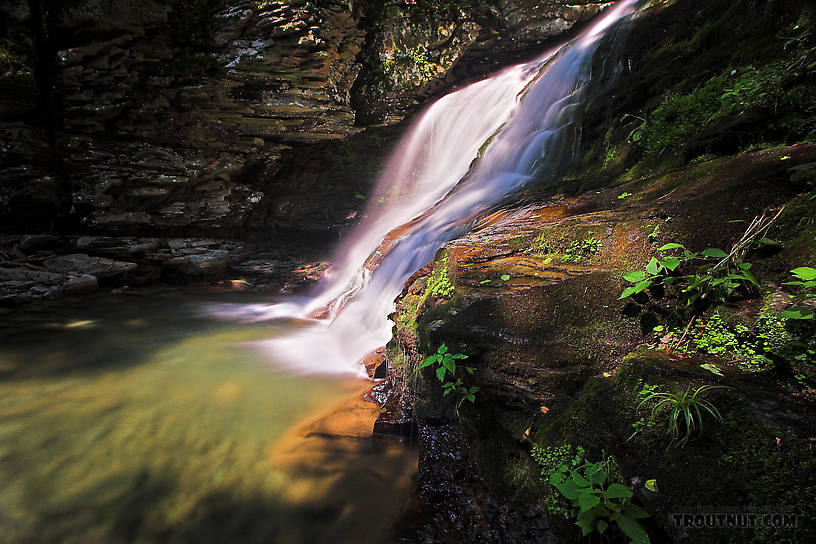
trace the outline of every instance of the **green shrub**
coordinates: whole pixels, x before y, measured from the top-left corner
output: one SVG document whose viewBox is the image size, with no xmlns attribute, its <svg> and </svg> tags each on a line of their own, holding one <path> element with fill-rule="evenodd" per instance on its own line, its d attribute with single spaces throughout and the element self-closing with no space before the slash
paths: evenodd
<svg viewBox="0 0 816 544">
<path fill-rule="evenodd" d="M 443 343 L 438 349 L 436 353 L 425 358 L 418 368 L 420 370 L 424 368 L 435 364 L 436 368 L 435 372 L 438 379 L 442 384 L 443 392 L 443 397 L 453 393 L 458 397 L 455 410 L 458 416 L 460 406 L 466 400 L 475 404 L 475 394 L 481 389 L 477 386 L 468 386 L 461 378 L 457 376 L 457 367 L 456 360 L 468 359 L 468 356 L 460 353 L 454 354 L 449 352 L 447 346 Z M 472 375 L 474 371 L 473 367 L 468 366 L 460 367 L 466 374 Z"/>
<path fill-rule="evenodd" d="M 622 483 L 622 478 L 613 459 L 608 457 L 603 461 L 594 463 L 584 460 L 582 465 L 572 469 L 568 464 L 562 464 L 549 473 L 549 482 L 572 506 L 571 516 L 576 519 L 576 524 L 581 530 L 583 537 L 595 532 L 603 535 L 613 524 L 633 542 L 638 544 L 651 542 L 639 520 L 649 517 L 648 513 L 642 508 L 632 503 L 632 491 Z"/>
</svg>

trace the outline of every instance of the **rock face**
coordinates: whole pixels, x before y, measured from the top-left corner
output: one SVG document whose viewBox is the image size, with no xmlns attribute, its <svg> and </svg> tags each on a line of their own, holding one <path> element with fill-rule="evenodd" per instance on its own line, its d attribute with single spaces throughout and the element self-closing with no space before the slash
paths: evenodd
<svg viewBox="0 0 816 544">
<path fill-rule="evenodd" d="M 3 34 L 8 36 L 7 68 L 0 78 L 0 164 L 0 227 L 6 229 L 57 229 L 123 235 L 192 235 L 236 237 L 304 224 L 307 231 L 326 231 L 352 223 L 363 202 L 354 195 L 364 193 L 376 176 L 376 168 L 354 160 L 322 162 L 324 155 L 353 156 L 362 148 L 368 160 L 381 158 L 395 134 L 376 131 L 348 140 L 362 130 L 354 125 L 355 117 L 378 117 L 359 110 L 383 96 L 363 82 L 380 73 L 390 58 L 403 57 L 420 47 L 432 53 L 435 69 L 415 78 L 416 64 L 389 64 L 389 77 L 411 82 L 389 87 L 390 104 L 401 108 L 389 116 L 396 122 L 419 99 L 479 74 L 473 67 L 481 62 L 490 70 L 510 60 L 506 52 L 527 50 L 597 12 L 604 3 L 556 2 L 503 1 L 475 8 L 467 3 L 448 11 L 421 2 L 396 16 L 378 13 L 379 2 L 357 2 L 293 0 L 283 1 L 81 0 L 67 3 L 22 1 L 3 2 Z M 432 16 L 419 24 L 417 14 L 422 7 Z M 441 28 L 444 35 L 422 33 L 425 27 Z"/>
<path fill-rule="evenodd" d="M 812 195 L 799 195 L 800 177 L 816 156 L 816 145 L 808 144 L 724 159 L 573 197 L 557 196 L 522 209 L 498 213 L 474 227 L 471 234 L 447 244 L 432 263 L 408 281 L 394 313 L 395 336 L 387 351 L 392 374 L 413 377 L 423 357 L 445 343 L 452 353 L 465 353 L 475 372 L 462 378 L 479 387 L 475 405 L 465 402 L 457 413 L 429 367 L 410 379 L 410 407 L 421 437 L 417 498 L 402 521 L 400 537 L 411 543 L 452 539 L 471 543 L 480 523 L 494 528 L 487 542 L 553 542 L 552 529 L 566 538 L 574 529 L 573 522 L 536 512 L 547 487 L 539 481 L 541 468 L 530 459 L 530 443 L 556 447 L 565 443 L 582 445 L 594 456 L 614 454 L 626 481 L 653 517 L 648 526 L 654 541 L 695 542 L 697 537 L 674 526 L 671 515 L 685 504 L 706 504 L 716 509 L 731 506 L 734 494 L 724 495 L 717 489 L 740 489 L 754 507 L 784 505 L 810 520 L 814 508 L 772 482 L 795 481 L 804 489 L 816 489 L 809 438 L 816 412 L 793 385 L 781 361 L 775 372 L 753 375 L 727 365 L 727 355 L 698 357 L 635 347 L 654 341 L 653 327 L 665 322 L 674 307 L 659 288 L 627 301 L 618 300 L 626 271 L 640 269 L 660 245 L 678 239 L 691 248 L 727 247 L 766 206 L 788 205 L 774 234 L 785 243 L 782 253 L 749 255 L 760 281 L 812 259 L 815 252 L 812 221 L 803 233 L 786 227 L 813 213 Z M 733 388 L 716 402 L 726 421 L 683 449 L 666 449 L 664 413 L 654 416 L 653 429 L 627 441 L 639 416 L 642 384 L 660 384 L 666 391 L 709 383 Z M 764 483 L 747 484 L 757 459 L 778 454 L 773 437 L 781 437 L 789 449 L 777 456 Z M 444 265 L 453 291 L 442 298 L 427 294 L 428 280 Z M 760 297 L 728 311 L 738 315 L 759 315 L 768 310 Z M 666 485 L 661 494 L 647 491 L 643 482 L 653 478 Z M 814 327 L 802 325 L 804 342 L 813 342 Z M 812 535 L 816 530 L 811 523 L 800 526 L 797 536 Z M 799 380 L 813 380 L 800 366 Z M 814 359 L 802 350 L 801 361 Z M 508 512 L 495 506 L 511 504 Z"/>
</svg>

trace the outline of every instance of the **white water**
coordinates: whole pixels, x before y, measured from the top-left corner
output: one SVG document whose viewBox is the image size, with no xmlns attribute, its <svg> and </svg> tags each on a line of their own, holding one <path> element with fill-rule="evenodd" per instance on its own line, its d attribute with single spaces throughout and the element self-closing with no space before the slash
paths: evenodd
<svg viewBox="0 0 816 544">
<path fill-rule="evenodd" d="M 367 213 L 368 218 L 338 250 L 335 264 L 314 296 L 294 303 L 216 308 L 217 315 L 253 320 L 295 317 L 306 321 L 289 335 L 267 341 L 261 346 L 271 354 L 275 361 L 308 372 L 364 372 L 360 361 L 390 340 L 392 325 L 387 316 L 394 311 L 394 301 L 413 272 L 430 262 L 438 249 L 447 242 L 465 233 L 476 217 L 541 172 L 553 171 L 571 157 L 574 140 L 571 133 L 579 110 L 582 90 L 590 78 L 590 62 L 601 37 L 614 23 L 634 11 L 635 0 L 622 0 L 575 40 L 528 63 L 515 66 L 447 95 L 430 106 L 402 139 L 379 181 Z"/>
</svg>

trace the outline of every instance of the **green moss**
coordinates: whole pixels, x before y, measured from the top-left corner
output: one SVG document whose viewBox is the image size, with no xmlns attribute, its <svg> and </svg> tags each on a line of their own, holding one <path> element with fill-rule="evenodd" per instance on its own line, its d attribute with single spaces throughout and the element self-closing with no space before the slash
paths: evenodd
<svg viewBox="0 0 816 544">
<path fill-rule="evenodd" d="M 438 298 L 448 299 L 452 297 L 454 293 L 454 284 L 449 280 L 448 259 L 447 255 L 435 263 L 433 272 L 427 280 L 426 289 L 426 295 Z"/>
</svg>

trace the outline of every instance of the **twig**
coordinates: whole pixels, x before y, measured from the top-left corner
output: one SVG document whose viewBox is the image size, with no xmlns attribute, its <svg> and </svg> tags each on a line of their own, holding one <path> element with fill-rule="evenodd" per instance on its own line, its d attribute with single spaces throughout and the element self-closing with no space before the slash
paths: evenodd
<svg viewBox="0 0 816 544">
<path fill-rule="evenodd" d="M 683 334 L 680 339 L 676 342 L 675 347 L 679 347 L 681 345 L 685 338 L 690 328 L 696 317 L 697 316 L 693 316 L 688 324 L 685 329 Z M 670 345 L 667 351 L 667 353 L 671 353 L 671 352 L 674 348 Z"/>
</svg>

